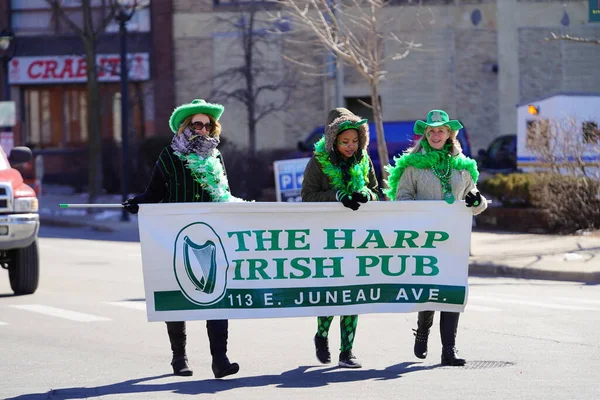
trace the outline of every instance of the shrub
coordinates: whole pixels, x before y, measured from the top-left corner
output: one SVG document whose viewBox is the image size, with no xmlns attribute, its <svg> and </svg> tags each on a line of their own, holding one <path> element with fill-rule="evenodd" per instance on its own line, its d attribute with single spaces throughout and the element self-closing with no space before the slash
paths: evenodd
<svg viewBox="0 0 600 400">
<path fill-rule="evenodd" d="M 595 229 L 600 228 L 600 182 L 591 178 L 567 176 L 552 173 L 529 173 L 525 174 L 498 175 L 479 183 L 479 189 L 484 193 L 501 201 L 504 207 L 525 207 L 548 210 L 548 230 L 552 232 L 565 233 L 571 233 L 581 229 Z"/>
<path fill-rule="evenodd" d="M 541 178 L 535 174 L 531 174 L 513 173 L 515 174 L 503 175 L 499 174 L 478 184 L 479 189 L 484 193 L 501 201 L 503 205 L 530 207 L 532 206 L 530 191 L 529 187 Z"/>
<path fill-rule="evenodd" d="M 557 175 L 552 175 L 542 184 L 535 185 L 531 190 L 531 196 L 534 207 L 548 210 L 550 229 L 555 232 L 564 233 L 572 233 L 581 229 L 593 229 L 600 228 L 600 182 L 589 178 L 576 177 Z"/>
</svg>

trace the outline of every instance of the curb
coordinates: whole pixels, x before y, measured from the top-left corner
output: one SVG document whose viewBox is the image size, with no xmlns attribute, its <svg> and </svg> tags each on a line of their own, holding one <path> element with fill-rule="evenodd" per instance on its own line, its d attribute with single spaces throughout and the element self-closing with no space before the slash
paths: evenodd
<svg viewBox="0 0 600 400">
<path fill-rule="evenodd" d="M 502 265 L 491 263 L 485 263 L 469 262 L 469 276 L 508 277 L 512 278 L 525 279 L 550 280 L 576 282 L 580 282 L 592 284 L 600 284 L 600 271 L 591 272 L 573 271 L 564 271 L 537 269 L 513 267 L 506 265 Z"/>
<path fill-rule="evenodd" d="M 40 224 L 43 225 L 60 227 L 83 228 L 90 228 L 97 231 L 104 232 L 113 232 L 117 231 L 114 228 L 104 225 L 91 222 L 87 222 L 72 220 L 67 220 L 63 218 L 58 218 L 50 216 L 44 216 L 40 215 Z"/>
</svg>

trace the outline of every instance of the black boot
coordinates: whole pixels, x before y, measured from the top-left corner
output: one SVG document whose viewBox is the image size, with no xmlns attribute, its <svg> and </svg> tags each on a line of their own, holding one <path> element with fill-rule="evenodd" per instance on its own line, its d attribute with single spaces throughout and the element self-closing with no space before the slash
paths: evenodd
<svg viewBox="0 0 600 400">
<path fill-rule="evenodd" d="M 463 366 L 466 364 L 466 360 L 461 358 L 457 357 L 457 351 L 455 347 L 443 347 L 442 351 L 441 362 L 442 365 L 453 366 Z"/>
<path fill-rule="evenodd" d="M 457 366 L 465 366 L 466 360 L 458 357 L 455 345 L 455 341 L 457 333 L 457 328 L 460 314 L 452 312 L 442 312 L 440 319 L 440 332 L 443 346 L 442 350 L 441 363 L 442 365 Z"/>
<path fill-rule="evenodd" d="M 226 355 L 227 351 L 228 329 L 228 320 L 209 320 L 206 325 L 210 344 L 210 349 L 212 357 L 212 368 L 215 378 L 220 378 L 237 373 L 239 370 L 239 365 L 236 363 L 231 363 Z"/>
<path fill-rule="evenodd" d="M 415 337 L 414 349 L 414 353 L 417 358 L 424 359 L 426 358 L 428 351 L 428 337 L 430 329 L 433 323 L 434 313 L 433 311 L 424 311 L 418 313 L 418 326 L 417 331 L 413 329 Z"/>
<path fill-rule="evenodd" d="M 327 364 L 331 362 L 331 356 L 330 351 L 328 345 L 328 338 L 319 336 L 317 333 L 314 338 L 315 347 L 317 359 L 323 364 Z"/>
<path fill-rule="evenodd" d="M 185 322 L 166 322 L 173 356 L 171 363 L 174 375 L 185 376 L 193 376 L 193 371 L 189 366 L 186 354 L 186 329 Z"/>
<path fill-rule="evenodd" d="M 212 370 L 215 378 L 222 378 L 226 376 L 235 374 L 239 371 L 239 367 L 238 363 L 231 363 L 226 355 L 220 355 L 222 356 L 213 357 L 212 364 Z"/>
<path fill-rule="evenodd" d="M 182 356 L 184 357 L 173 357 L 171 364 L 175 375 L 184 376 L 191 376 L 193 375 L 193 371 L 190 367 L 186 356 Z"/>
</svg>

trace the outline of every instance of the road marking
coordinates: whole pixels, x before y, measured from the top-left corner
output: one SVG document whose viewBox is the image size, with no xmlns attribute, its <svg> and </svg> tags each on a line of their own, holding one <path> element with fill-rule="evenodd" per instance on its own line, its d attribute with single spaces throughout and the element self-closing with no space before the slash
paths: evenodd
<svg viewBox="0 0 600 400">
<path fill-rule="evenodd" d="M 47 315 L 79 322 L 109 321 L 109 318 L 102 317 L 90 314 L 82 313 L 49 306 L 32 304 L 30 305 L 12 305 L 11 307 L 39 313 Z"/>
<path fill-rule="evenodd" d="M 534 307 L 549 308 L 553 309 L 574 310 L 596 311 L 598 309 L 592 308 L 582 307 L 566 305 L 556 304 L 552 304 L 530 301 L 523 300 L 519 300 L 503 299 L 495 297 L 469 296 L 469 300 L 475 300 L 491 302 L 495 302 L 515 304 L 530 306 Z"/>
<path fill-rule="evenodd" d="M 562 297 L 551 297 L 554 299 L 568 301 L 580 303 L 599 304 L 600 304 L 600 300 L 582 299 L 578 298 Z"/>
<path fill-rule="evenodd" d="M 3 325 L 7 325 L 9 324 L 1 321 L 0 322 L 0 326 Z"/>
<path fill-rule="evenodd" d="M 495 312 L 502 311 L 501 309 L 492 307 L 483 306 L 470 304 L 471 303 L 467 303 L 465 310 L 470 311 L 476 311 L 491 312 Z"/>
<path fill-rule="evenodd" d="M 139 310 L 146 311 L 146 304 L 145 302 L 141 302 L 135 301 L 137 302 L 127 301 L 120 301 L 118 302 L 105 302 L 105 303 L 110 305 L 122 307 Z"/>
</svg>

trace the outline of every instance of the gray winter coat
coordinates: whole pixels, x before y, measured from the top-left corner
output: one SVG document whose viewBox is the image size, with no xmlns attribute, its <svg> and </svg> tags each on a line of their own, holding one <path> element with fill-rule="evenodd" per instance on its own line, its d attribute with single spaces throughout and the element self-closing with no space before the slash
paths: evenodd
<svg viewBox="0 0 600 400">
<path fill-rule="evenodd" d="M 399 201 L 406 200 L 444 200 L 442 188 L 439 180 L 430 169 L 420 169 L 410 166 L 405 169 L 398 184 L 395 200 Z M 468 170 L 453 170 L 450 180 L 453 196 L 458 200 L 464 200 L 468 192 L 472 190 L 477 191 L 477 188 Z M 480 205 L 471 207 L 474 215 L 478 215 L 487 208 L 487 201 L 482 195 L 482 201 Z"/>
</svg>

